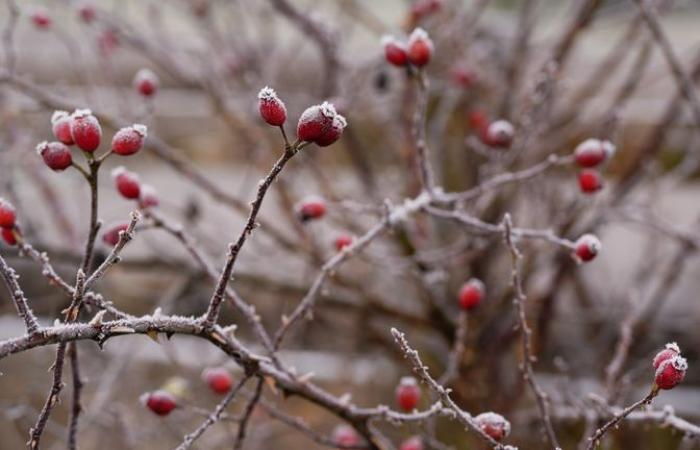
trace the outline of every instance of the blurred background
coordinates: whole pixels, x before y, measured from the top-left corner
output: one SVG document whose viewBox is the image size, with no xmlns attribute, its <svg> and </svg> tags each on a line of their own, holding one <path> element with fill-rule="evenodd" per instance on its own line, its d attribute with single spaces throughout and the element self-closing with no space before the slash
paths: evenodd
<svg viewBox="0 0 700 450">
<path fill-rule="evenodd" d="M 122 124 L 143 123 L 150 128 L 145 150 L 134 156 L 109 158 L 105 171 L 124 164 L 159 192 L 160 212 L 188 232 L 217 268 L 222 266 L 227 243 L 239 233 L 258 182 L 284 148 L 278 132 L 259 118 L 256 93 L 264 86 L 273 86 L 288 109 L 287 133 L 292 137 L 298 116 L 306 107 L 329 99 L 349 121 L 342 139 L 329 148 L 306 148 L 285 171 L 262 208 L 263 225 L 242 253 L 233 283 L 272 331 L 303 297 L 324 261 L 335 253 L 334 240 L 341 234 L 360 236 L 381 218 L 383 200 L 398 204 L 419 192 L 411 130 L 416 101 L 415 86 L 406 70 L 387 64 L 379 41 L 386 33 L 404 39 L 416 25 L 427 29 L 436 46 L 427 74 L 430 81 L 426 137 L 439 185 L 447 191 L 464 191 L 499 173 L 526 169 L 554 154 L 567 155 L 587 137 L 611 139 L 618 151 L 604 171 L 605 189 L 591 196 L 579 192 L 575 168 L 562 164 L 529 181 L 487 192 L 464 205 L 467 212 L 494 224 L 509 210 L 518 226 L 550 229 L 569 240 L 591 231 L 600 237 L 604 250 L 595 262 L 581 267 L 563 250 L 544 242 L 522 241 L 523 271 L 539 381 L 552 398 L 555 421 L 564 448 L 576 448 L 586 430 L 585 410 L 603 408 L 588 396 L 593 392 L 612 405 L 624 405 L 645 395 L 651 382 L 650 358 L 668 341 L 678 341 L 691 366 L 684 384 L 655 400 L 691 422 L 700 421 L 700 311 L 698 289 L 700 130 L 663 56 L 632 1 L 486 0 L 338 0 L 8 1 L 1 4 L 2 52 L 0 82 L 0 194 L 15 203 L 26 240 L 49 256 L 62 276 L 72 283 L 88 227 L 88 188 L 76 171 L 50 172 L 33 150 L 40 141 L 52 139 L 50 120 L 53 109 L 91 108 L 101 119 L 105 144 Z M 519 375 L 520 341 L 510 282 L 509 256 L 500 236 L 485 235 L 419 213 L 367 248 L 327 283 L 312 320 L 295 330 L 281 358 L 340 397 L 348 393 L 357 405 L 393 404 L 397 379 L 411 372 L 388 332 L 392 326 L 404 331 L 436 375 L 444 369 L 456 330 L 457 293 L 464 280 L 477 276 L 487 285 L 487 301 L 470 316 L 459 376 L 451 386 L 460 406 L 475 413 L 493 409 L 513 422 L 512 443 L 526 449 L 543 447 L 534 400 Z M 85 386 L 79 448 L 174 448 L 218 402 L 199 378 L 203 368 L 222 364 L 240 377 L 239 368 L 208 343 L 181 336 L 156 342 L 144 336 L 111 339 L 101 351 L 93 342 L 79 343 Z M 215 285 L 171 234 L 145 225 L 120 262 L 95 288 L 119 308 L 137 316 L 159 308 L 169 314 L 197 315 L 203 313 Z M 50 386 L 54 348 L 41 348 L 0 360 L 0 449 L 22 449 Z M 700 3 L 690 0 L 655 2 L 674 51 L 689 74 L 700 79 Z M 21 283 L 42 324 L 52 323 L 69 301 L 48 283 L 37 264 L 6 245 L 0 251 L 21 275 Z M 700 449 L 699 439 L 655 424 L 634 421 L 613 432 L 604 449 Z M 323 448 L 260 410 L 255 412 L 245 448 Z M 478 141 L 474 115 L 510 120 L 516 127 L 517 151 L 493 151 Z M 328 435 L 338 422 L 326 412 L 297 398 L 284 399 L 268 392 L 269 401 Z M 106 174 L 100 181 L 100 217 L 107 223 L 126 220 L 136 205 L 120 197 Z M 139 405 L 140 394 L 163 387 L 176 393 L 187 406 L 162 419 Z M 64 448 L 69 403 L 67 388 L 45 431 L 44 448 Z M 449 448 L 482 448 L 455 423 L 441 419 L 435 435 Z M 24 328 L 4 290 L 0 294 L 0 340 L 21 335 Z M 324 197 L 329 213 L 323 220 L 301 223 L 295 206 L 310 194 Z M 224 420 L 201 438 L 194 448 L 228 448 L 237 428 Z M 606 372 L 625 323 L 633 335 L 623 370 L 606 380 Z M 132 84 L 136 73 L 147 67 L 160 79 L 156 95 L 144 98 Z M 394 443 L 424 431 L 422 427 L 381 425 Z M 255 347 L 251 331 L 228 309 L 221 322 L 239 324 L 238 336 Z"/>
</svg>

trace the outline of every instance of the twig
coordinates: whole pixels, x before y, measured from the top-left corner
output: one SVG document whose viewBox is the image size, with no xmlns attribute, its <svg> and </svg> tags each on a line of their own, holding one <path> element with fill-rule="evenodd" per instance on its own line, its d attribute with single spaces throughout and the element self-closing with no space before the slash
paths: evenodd
<svg viewBox="0 0 700 450">
<path fill-rule="evenodd" d="M 629 406 L 625 408 L 614 416 L 611 420 L 595 431 L 595 432 L 589 439 L 587 450 L 592 450 L 598 446 L 603 436 L 614 426 L 636 409 L 645 404 L 650 404 L 658 393 L 658 388 L 654 388 L 645 397 Z"/>
<path fill-rule="evenodd" d="M 77 443 L 78 423 L 80 414 L 82 411 L 81 401 L 80 401 L 83 384 L 80 373 L 77 346 L 77 342 L 72 342 L 67 349 L 71 364 L 72 382 L 73 388 L 72 405 L 69 425 L 67 446 L 69 450 L 75 450 L 78 448 Z"/>
<path fill-rule="evenodd" d="M 256 386 L 252 397 L 247 404 L 242 418 L 239 424 L 237 436 L 234 445 L 234 450 L 238 450 L 242 449 L 245 438 L 248 423 L 260 399 L 264 382 L 263 378 L 258 378 Z"/>
<path fill-rule="evenodd" d="M 519 323 L 522 334 L 522 341 L 523 361 L 521 365 L 522 376 L 528 383 L 536 399 L 540 413 L 542 424 L 548 441 L 555 450 L 561 449 L 551 422 L 548 397 L 536 381 L 532 364 L 535 358 L 533 354 L 531 343 L 531 336 L 532 332 L 527 322 L 525 307 L 526 297 L 522 285 L 522 281 L 519 269 L 519 261 L 522 257 L 513 240 L 514 236 L 510 215 L 506 213 L 503 222 L 505 242 L 510 252 L 512 264 L 512 271 L 511 276 L 514 293 L 514 304 L 518 313 Z"/>
<path fill-rule="evenodd" d="M 24 322 L 28 334 L 35 334 L 39 329 L 39 324 L 32 310 L 29 308 L 26 297 L 17 280 L 19 277 L 15 271 L 7 265 L 5 259 L 0 256 L 0 271 L 1 273 L 19 316 Z"/>
</svg>

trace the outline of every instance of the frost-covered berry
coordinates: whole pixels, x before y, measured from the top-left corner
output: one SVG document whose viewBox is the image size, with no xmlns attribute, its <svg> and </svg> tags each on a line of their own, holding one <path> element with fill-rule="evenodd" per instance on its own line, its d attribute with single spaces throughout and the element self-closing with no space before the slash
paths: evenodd
<svg viewBox="0 0 700 450">
<path fill-rule="evenodd" d="M 463 284 L 461 289 L 459 291 L 459 307 L 465 310 L 468 310 L 476 308 L 484 298 L 486 290 L 482 281 L 476 278 L 472 278 L 472 279 Z"/>
<path fill-rule="evenodd" d="M 73 145 L 74 143 L 71 131 L 71 117 L 68 112 L 59 110 L 54 112 L 51 118 L 52 132 L 57 140 L 66 145 Z"/>
<path fill-rule="evenodd" d="M 143 404 L 154 413 L 160 416 L 166 416 L 177 407 L 177 400 L 173 395 L 166 391 L 159 390 L 152 392 L 143 394 L 140 399 Z"/>
<path fill-rule="evenodd" d="M 327 102 L 320 105 L 315 105 L 308 108 L 303 112 L 299 119 L 297 129 L 297 136 L 300 141 L 314 142 L 326 134 L 333 125 L 334 119 L 338 115 L 333 105 Z"/>
<path fill-rule="evenodd" d="M 390 64 L 401 67 L 406 65 L 408 62 L 408 56 L 406 46 L 404 43 L 392 36 L 387 35 L 382 38 L 381 42 L 384 50 L 385 58 Z"/>
<path fill-rule="evenodd" d="M 124 156 L 131 155 L 138 152 L 142 148 L 147 135 L 147 126 L 140 124 L 134 124 L 134 125 L 120 129 L 114 136 L 112 140 L 112 151 L 117 154 Z"/>
<path fill-rule="evenodd" d="M 421 28 L 415 28 L 409 37 L 407 54 L 410 63 L 418 67 L 424 66 L 428 64 L 432 56 L 434 49 L 432 41 L 429 37 L 427 32 Z"/>
<path fill-rule="evenodd" d="M 511 146 L 515 132 L 513 125 L 509 122 L 505 120 L 498 120 L 489 124 L 483 131 L 481 135 L 483 143 L 491 147 L 498 148 L 508 148 Z"/>
<path fill-rule="evenodd" d="M 14 206 L 8 201 L 3 198 L 0 198 L 0 227 L 5 228 L 13 228 L 16 223 L 16 212 Z"/>
<path fill-rule="evenodd" d="M 488 412 L 477 415 L 474 420 L 483 432 L 495 440 L 500 441 L 509 435 L 511 427 L 509 421 L 499 414 L 492 412 Z"/>
<path fill-rule="evenodd" d="M 676 355 L 662 362 L 656 370 L 655 375 L 655 383 L 658 388 L 666 390 L 671 389 L 678 385 L 685 377 L 688 367 L 687 360 L 679 355 Z"/>
<path fill-rule="evenodd" d="M 17 241 L 15 233 L 16 230 L 12 228 L 2 228 L 0 232 L 1 235 L 3 240 L 7 245 L 12 246 L 16 245 Z"/>
<path fill-rule="evenodd" d="M 413 411 L 418 405 L 421 395 L 421 391 L 416 379 L 410 376 L 400 378 L 400 381 L 395 391 L 395 395 L 397 404 L 402 411 L 407 412 Z"/>
<path fill-rule="evenodd" d="M 322 218 L 325 214 L 327 209 L 326 204 L 323 198 L 316 196 L 310 196 L 301 201 L 298 205 L 297 208 L 299 219 L 303 222 L 309 221 L 309 220 Z"/>
<path fill-rule="evenodd" d="M 400 445 L 399 450 L 423 450 L 424 448 L 422 440 L 419 436 L 413 436 L 406 440 Z"/>
<path fill-rule="evenodd" d="M 71 166 L 72 162 L 72 156 L 69 148 L 64 144 L 60 142 L 52 142 L 50 143 L 45 141 L 37 145 L 36 149 L 38 154 L 42 157 L 46 165 L 51 169 L 55 171 L 62 171 Z"/>
<path fill-rule="evenodd" d="M 95 151 L 99 146 L 101 139 L 102 131 L 99 122 L 89 109 L 84 109 L 80 110 L 76 110 L 72 113 L 70 125 L 71 135 L 74 142 L 81 150 L 91 153 Z"/>
<path fill-rule="evenodd" d="M 476 84 L 478 80 L 478 76 L 476 72 L 472 68 L 472 67 L 465 62 L 459 62 L 453 66 L 450 72 L 452 82 L 457 86 L 464 88 L 471 88 Z"/>
<path fill-rule="evenodd" d="M 580 167 L 589 168 L 597 166 L 613 155 L 615 150 L 614 145 L 608 141 L 603 141 L 596 139 L 587 139 L 579 144 L 574 151 L 574 157 L 576 162 Z"/>
<path fill-rule="evenodd" d="M 672 342 L 666 344 L 665 348 L 656 354 L 653 360 L 653 368 L 657 370 L 662 362 L 675 356 L 680 355 L 681 351 L 679 347 L 676 342 Z"/>
<path fill-rule="evenodd" d="M 96 17 L 96 10 L 92 4 L 85 3 L 78 7 L 78 11 L 79 15 L 83 22 L 88 24 L 93 22 Z"/>
<path fill-rule="evenodd" d="M 349 246 L 353 243 L 354 240 L 352 236 L 347 234 L 342 234 L 337 237 L 336 238 L 334 242 L 336 250 L 340 251 Z"/>
<path fill-rule="evenodd" d="M 115 246 L 118 242 L 120 237 L 120 233 L 127 230 L 129 225 L 128 223 L 117 223 L 108 226 L 102 236 L 102 239 L 104 243 L 110 246 Z"/>
<path fill-rule="evenodd" d="M 578 181 L 581 192 L 585 194 L 592 194 L 597 192 L 602 189 L 604 184 L 603 179 L 599 172 L 593 169 L 585 169 L 581 170 L 578 176 Z"/>
<path fill-rule="evenodd" d="M 127 199 L 138 199 L 140 194 L 140 181 L 138 175 L 133 172 L 129 171 L 123 166 L 119 166 L 113 170 L 111 174 L 115 182 L 115 185 L 120 194 Z"/>
<path fill-rule="evenodd" d="M 584 234 L 575 242 L 575 255 L 579 261 L 586 262 L 593 260 L 599 253 L 601 251 L 602 245 L 599 239 L 595 236 L 591 234 Z"/>
<path fill-rule="evenodd" d="M 276 126 L 281 126 L 285 123 L 287 115 L 286 107 L 274 90 L 266 86 L 258 92 L 259 106 L 259 111 L 261 116 L 269 125 Z"/>
<path fill-rule="evenodd" d="M 334 428 L 332 435 L 332 439 L 335 445 L 344 446 L 355 446 L 360 444 L 360 437 L 356 431 L 351 427 L 347 425 L 339 425 Z"/>
<path fill-rule="evenodd" d="M 140 94 L 145 97 L 151 97 L 157 92 L 159 85 L 159 78 L 154 72 L 146 68 L 141 68 L 135 75 L 133 81 L 133 85 Z"/>
<path fill-rule="evenodd" d="M 228 371 L 222 367 L 217 367 L 215 368 L 208 368 L 203 371 L 202 376 L 203 381 L 207 384 L 212 391 L 218 394 L 225 394 L 232 388 L 232 378 Z"/>
<path fill-rule="evenodd" d="M 319 147 L 325 147 L 330 145 L 336 142 L 341 136 L 344 130 L 347 125 L 347 122 L 343 115 L 337 114 L 334 118 L 330 127 L 325 130 L 321 135 L 315 142 Z"/>
<path fill-rule="evenodd" d="M 30 18 L 31 18 L 33 24 L 39 29 L 48 29 L 52 23 L 52 19 L 47 10 L 40 8 L 36 8 L 31 14 Z"/>
<path fill-rule="evenodd" d="M 146 208 L 155 207 L 159 205 L 159 199 L 158 194 L 156 190 L 153 186 L 147 184 L 143 184 L 140 188 L 139 203 L 142 208 Z"/>
</svg>

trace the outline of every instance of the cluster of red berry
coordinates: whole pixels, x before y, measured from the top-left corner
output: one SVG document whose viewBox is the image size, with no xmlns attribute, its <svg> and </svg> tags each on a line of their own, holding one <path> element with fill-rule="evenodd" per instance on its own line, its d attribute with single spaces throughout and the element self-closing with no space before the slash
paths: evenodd
<svg viewBox="0 0 700 450">
<path fill-rule="evenodd" d="M 421 28 L 417 28 L 413 30 L 406 43 L 392 36 L 384 36 L 382 39 L 386 60 L 391 64 L 401 67 L 412 67 L 421 68 L 429 63 L 434 51 L 433 43 L 426 31 Z"/>
<path fill-rule="evenodd" d="M 611 158 L 615 152 L 615 146 L 608 140 L 603 141 L 596 139 L 587 139 L 578 145 L 574 152 L 574 156 L 576 163 L 583 169 L 579 172 L 578 179 L 580 190 L 585 194 L 592 194 L 601 190 L 604 185 L 602 177 L 596 168 Z"/>
</svg>

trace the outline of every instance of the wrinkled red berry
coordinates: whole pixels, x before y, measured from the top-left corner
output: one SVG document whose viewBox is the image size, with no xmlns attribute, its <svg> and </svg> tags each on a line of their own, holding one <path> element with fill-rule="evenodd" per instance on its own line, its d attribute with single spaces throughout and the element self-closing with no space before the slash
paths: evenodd
<svg viewBox="0 0 700 450">
<path fill-rule="evenodd" d="M 154 413 L 160 416 L 166 416 L 177 407 L 177 400 L 173 395 L 165 391 L 160 390 L 144 394 L 141 398 L 143 404 Z"/>
<path fill-rule="evenodd" d="M 118 242 L 120 237 L 120 233 L 127 230 L 129 225 L 128 223 L 119 223 L 117 224 L 113 224 L 107 227 L 105 231 L 102 236 L 102 239 L 104 243 L 111 246 L 115 246 Z"/>
<path fill-rule="evenodd" d="M 415 378 L 410 376 L 401 378 L 395 392 L 396 400 L 397 404 L 402 411 L 407 412 L 413 411 L 418 405 L 421 395 L 421 391 Z"/>
<path fill-rule="evenodd" d="M 14 228 L 16 221 L 16 212 L 14 206 L 9 202 L 3 198 L 0 198 L 0 227 L 5 228 Z"/>
<path fill-rule="evenodd" d="M 596 170 L 590 169 L 584 169 L 579 173 L 578 178 L 579 186 L 582 193 L 587 194 L 592 194 L 597 192 L 603 188 L 603 181 L 602 177 Z"/>
<path fill-rule="evenodd" d="M 674 342 L 666 344 L 665 348 L 656 354 L 653 360 L 653 365 L 654 369 L 658 369 L 658 368 L 662 362 L 675 356 L 680 355 L 681 351 L 678 345 Z"/>
<path fill-rule="evenodd" d="M 258 95 L 259 103 L 259 111 L 261 116 L 269 125 L 276 126 L 281 126 L 286 122 L 287 113 L 285 105 L 279 98 L 274 90 L 268 87 L 265 87 L 259 91 Z"/>
<path fill-rule="evenodd" d="M 153 96 L 156 93 L 159 86 L 159 78 L 154 72 L 147 68 L 143 68 L 138 71 L 135 76 L 133 82 L 134 86 L 141 95 L 147 97 Z"/>
<path fill-rule="evenodd" d="M 138 175 L 128 170 L 122 166 L 116 168 L 111 172 L 117 189 L 122 196 L 128 199 L 138 199 L 140 194 L 140 181 Z"/>
<path fill-rule="evenodd" d="M 312 196 L 304 199 L 297 207 L 299 219 L 304 222 L 313 219 L 318 219 L 324 216 L 326 212 L 326 206 L 325 202 L 321 197 Z"/>
<path fill-rule="evenodd" d="M 685 377 L 688 366 L 686 359 L 678 355 L 662 361 L 655 373 L 655 383 L 658 388 L 666 390 L 671 389 L 678 385 Z"/>
<path fill-rule="evenodd" d="M 70 126 L 72 138 L 75 144 L 83 151 L 92 153 L 98 148 L 101 140 L 102 131 L 99 122 L 89 109 L 77 110 L 72 113 Z"/>
<path fill-rule="evenodd" d="M 17 241 L 15 233 L 15 229 L 11 228 L 2 228 L 1 231 L 2 238 L 5 243 L 10 246 L 13 246 L 17 244 Z"/>
<path fill-rule="evenodd" d="M 336 250 L 340 251 L 349 246 L 353 243 L 354 240 L 352 236 L 345 234 L 343 234 L 335 238 L 334 244 L 335 243 Z"/>
<path fill-rule="evenodd" d="M 73 145 L 74 143 L 71 131 L 71 117 L 68 112 L 59 110 L 54 112 L 51 119 L 52 131 L 57 140 L 66 145 Z"/>
<path fill-rule="evenodd" d="M 150 185 L 145 184 L 140 187 L 139 203 L 142 208 L 146 208 L 155 207 L 159 205 L 159 199 L 158 194 L 155 188 Z"/>
<path fill-rule="evenodd" d="M 387 62 L 396 66 L 405 66 L 408 62 L 408 56 L 406 48 L 406 45 L 392 36 L 384 36 L 382 39 L 382 44 Z"/>
<path fill-rule="evenodd" d="M 602 245 L 598 238 L 591 234 L 584 234 L 575 242 L 575 255 L 580 261 L 585 262 L 593 260 L 598 254 L 601 251 Z"/>
<path fill-rule="evenodd" d="M 64 144 L 60 142 L 52 142 L 50 143 L 45 141 L 37 145 L 36 149 L 38 154 L 42 157 L 46 165 L 51 169 L 55 171 L 62 171 L 71 166 L 72 162 L 72 156 L 69 148 Z"/>
<path fill-rule="evenodd" d="M 413 436 L 402 443 L 399 450 L 423 450 L 424 448 L 422 440 L 419 436 Z"/>
<path fill-rule="evenodd" d="M 202 378 L 212 391 L 218 394 L 225 394 L 232 388 L 232 377 L 226 369 L 222 367 L 218 367 L 216 368 L 208 368 L 203 371 Z"/>
<path fill-rule="evenodd" d="M 407 53 L 409 61 L 414 65 L 418 67 L 424 66 L 428 64 L 432 56 L 434 48 L 433 44 L 426 31 L 421 28 L 415 28 L 411 34 L 408 41 L 408 48 Z"/>
<path fill-rule="evenodd" d="M 337 445 L 344 446 L 356 446 L 360 444 L 360 437 L 356 431 L 352 427 L 345 425 L 339 425 L 334 428 L 332 435 L 333 442 Z"/>
<path fill-rule="evenodd" d="M 134 125 L 120 129 L 114 136 L 112 140 L 112 151 L 117 154 L 124 156 L 130 155 L 138 152 L 142 148 L 147 135 L 147 126 L 139 124 L 134 124 Z"/>
<path fill-rule="evenodd" d="M 484 297 L 485 293 L 485 287 L 482 281 L 473 277 L 461 287 L 459 294 L 459 304 L 461 309 L 468 310 L 476 308 L 480 304 Z"/>
<path fill-rule="evenodd" d="M 491 412 L 488 412 L 477 415 L 474 420 L 483 432 L 495 440 L 500 441 L 509 435 L 511 427 L 509 421 L 499 414 Z"/>
</svg>

